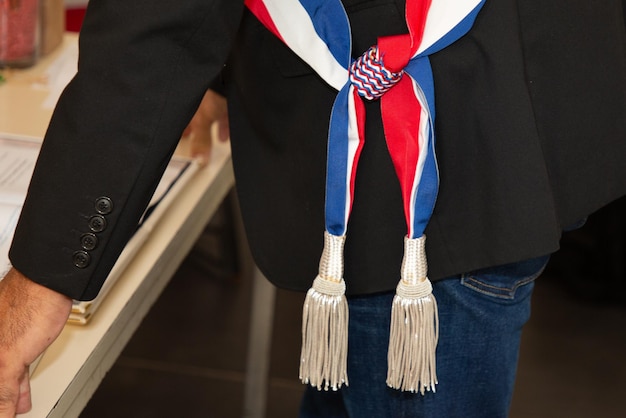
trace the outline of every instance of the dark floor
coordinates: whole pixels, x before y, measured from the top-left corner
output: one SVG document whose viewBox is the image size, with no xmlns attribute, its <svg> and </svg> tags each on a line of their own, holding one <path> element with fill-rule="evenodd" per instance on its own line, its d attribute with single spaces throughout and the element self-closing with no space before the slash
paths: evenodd
<svg viewBox="0 0 626 418">
<path fill-rule="evenodd" d="M 250 280 L 231 275 L 228 266 L 214 269 L 215 264 L 197 255 L 213 245 L 204 238 L 192 256 L 185 261 L 109 373 L 81 416 L 85 418 L 111 417 L 122 418 L 199 417 L 242 418 L 251 289 Z M 538 280 L 533 301 L 533 315 L 524 332 L 517 384 L 510 418 L 626 418 L 626 305 L 620 303 L 602 304 L 574 295 L 552 271 Z M 302 387 L 297 379 L 302 295 L 278 290 L 276 302 L 267 411 L 267 418 L 295 418 Z"/>
</svg>

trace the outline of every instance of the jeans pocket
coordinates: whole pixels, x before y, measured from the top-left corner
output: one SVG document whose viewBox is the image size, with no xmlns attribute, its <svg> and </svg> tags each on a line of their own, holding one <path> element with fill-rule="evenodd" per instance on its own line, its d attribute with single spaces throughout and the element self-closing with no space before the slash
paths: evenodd
<svg viewBox="0 0 626 418">
<path fill-rule="evenodd" d="M 547 255 L 530 259 L 524 261 L 497 266 L 479 270 L 462 275 L 461 280 L 461 285 L 479 293 L 496 299 L 502 301 L 510 301 L 527 296 L 532 290 L 534 281 L 544 270 L 549 260 L 550 256 Z"/>
</svg>

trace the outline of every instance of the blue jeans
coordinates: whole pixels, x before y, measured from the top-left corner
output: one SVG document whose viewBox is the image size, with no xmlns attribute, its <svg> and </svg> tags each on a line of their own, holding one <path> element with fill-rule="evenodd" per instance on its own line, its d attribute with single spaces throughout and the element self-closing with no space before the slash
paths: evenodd
<svg viewBox="0 0 626 418">
<path fill-rule="evenodd" d="M 461 418 L 502 418 L 507 416 L 514 386 L 521 332 L 530 315 L 530 299 L 535 279 L 543 270 L 548 260 L 546 256 L 517 263 L 486 269 L 433 283 L 433 291 L 438 301 L 440 321 L 440 336 L 437 351 L 437 371 L 439 383 L 435 393 L 427 392 L 424 396 L 391 389 L 386 386 L 388 337 L 393 294 L 389 293 L 349 298 L 349 346 L 348 371 L 349 385 L 336 392 L 324 392 L 307 386 L 301 405 L 300 418 Z"/>
</svg>

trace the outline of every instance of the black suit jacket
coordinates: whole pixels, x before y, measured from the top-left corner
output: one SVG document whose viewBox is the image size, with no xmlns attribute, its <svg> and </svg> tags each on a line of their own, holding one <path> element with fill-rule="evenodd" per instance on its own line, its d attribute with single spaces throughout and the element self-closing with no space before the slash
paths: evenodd
<svg viewBox="0 0 626 418">
<path fill-rule="evenodd" d="M 304 291 L 314 279 L 322 247 L 324 183 L 328 118 L 335 92 L 246 12 L 239 23 L 240 5 L 234 0 L 191 0 L 174 5 L 164 0 L 150 1 L 92 0 L 81 38 L 81 66 L 78 75 L 61 99 L 46 139 L 11 252 L 12 263 L 30 278 L 77 298 L 93 297 L 130 235 L 181 132 L 208 83 L 218 73 L 230 47 L 230 36 L 237 33 L 224 74 L 230 109 L 232 142 L 237 184 L 247 233 L 255 259 L 270 280 L 279 286 Z M 431 59 L 435 76 L 437 116 L 436 129 L 442 189 L 426 234 L 431 279 L 550 253 L 557 249 L 562 229 L 626 192 L 626 43 L 621 0 L 594 2 L 582 0 L 488 0 L 469 34 Z M 377 103 L 367 104 L 366 144 L 360 162 L 353 213 L 348 229 L 345 275 L 349 293 L 368 293 L 392 289 L 398 281 L 405 229 L 398 187 L 384 142 Z M 401 0 L 345 0 L 353 31 L 355 57 L 376 42 L 376 36 L 404 32 Z M 89 253 L 89 265 L 76 268 L 73 258 L 96 210 L 93 203 L 103 196 L 111 198 L 113 210 L 103 216 L 108 227 L 98 234 L 99 246 Z"/>
</svg>

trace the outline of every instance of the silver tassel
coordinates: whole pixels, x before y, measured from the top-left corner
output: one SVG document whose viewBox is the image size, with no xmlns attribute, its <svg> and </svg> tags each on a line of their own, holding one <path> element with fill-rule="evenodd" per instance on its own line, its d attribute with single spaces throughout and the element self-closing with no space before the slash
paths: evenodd
<svg viewBox="0 0 626 418">
<path fill-rule="evenodd" d="M 300 368 L 300 378 L 303 383 L 312 385 L 320 390 L 338 390 L 343 384 L 348 385 L 347 370 L 348 307 L 345 295 L 345 283 L 343 277 L 343 248 L 346 236 L 334 236 L 325 231 L 324 240 L 324 248 L 319 267 L 319 273 L 305 299 L 303 311 L 302 336 L 302 346 Z"/>
<path fill-rule="evenodd" d="M 438 340 L 438 314 L 436 301 L 432 291 L 432 286 L 427 277 L 427 265 L 425 249 L 425 236 L 415 239 L 405 238 L 405 250 L 401 273 L 401 279 L 397 287 L 392 307 L 390 339 L 388 354 L 388 367 L 387 386 L 405 391 L 425 393 L 425 391 L 434 391 L 437 383 L 435 353 Z"/>
</svg>

